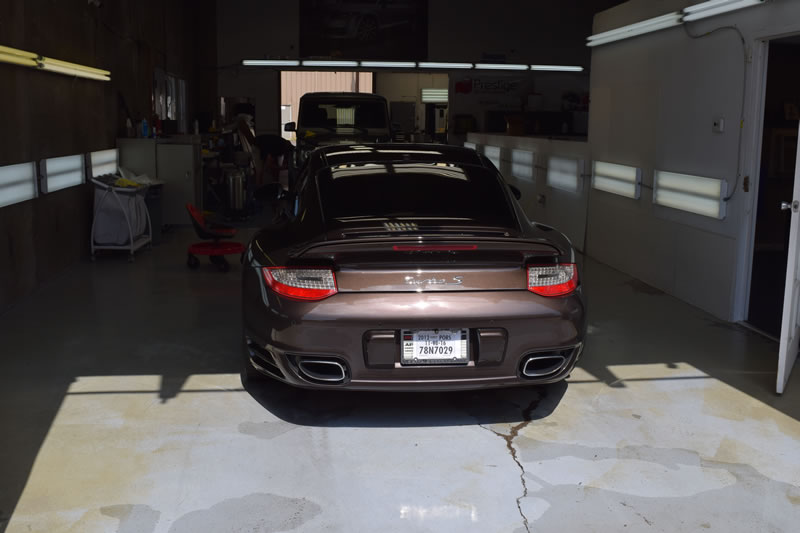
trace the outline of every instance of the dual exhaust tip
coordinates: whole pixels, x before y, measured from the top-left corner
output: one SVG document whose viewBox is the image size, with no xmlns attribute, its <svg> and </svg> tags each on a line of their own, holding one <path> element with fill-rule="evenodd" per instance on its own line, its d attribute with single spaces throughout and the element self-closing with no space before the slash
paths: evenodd
<svg viewBox="0 0 800 533">
<path fill-rule="evenodd" d="M 314 382 L 322 382 L 328 384 L 341 384 L 347 379 L 347 370 L 346 365 L 336 360 L 326 359 L 302 358 L 297 362 L 299 374 L 304 378 Z M 521 370 L 523 376 L 530 378 L 546 378 L 557 374 L 567 365 L 568 357 L 560 353 L 531 354 L 523 358 Z"/>
<path fill-rule="evenodd" d="M 309 381 L 332 385 L 344 383 L 348 376 L 347 364 L 331 359 L 309 358 L 297 358 L 297 369 L 300 376 Z M 525 377 L 535 379 L 546 378 L 557 374 L 567 365 L 568 357 L 562 353 L 546 353 L 530 354 L 522 358 L 520 373 Z"/>
<path fill-rule="evenodd" d="M 331 384 L 343 383 L 347 376 L 347 369 L 344 364 L 334 360 L 302 358 L 298 362 L 298 369 L 301 376 L 309 380 Z M 523 360 L 521 371 L 524 376 L 530 378 L 542 378 L 556 374 L 563 369 L 567 362 L 567 357 L 557 353 L 537 354 L 527 356 Z"/>
<path fill-rule="evenodd" d="M 533 378 L 545 378 L 556 374 L 563 369 L 567 362 L 567 357 L 559 353 L 541 353 L 539 354 L 533 354 L 523 357 L 521 365 L 521 372 L 524 377 Z"/>
<path fill-rule="evenodd" d="M 346 366 L 342 363 L 334 360 L 324 359 L 302 358 L 297 362 L 299 374 L 304 378 L 313 382 L 322 382 L 326 384 L 339 384 L 344 382 L 347 376 L 347 371 Z"/>
</svg>

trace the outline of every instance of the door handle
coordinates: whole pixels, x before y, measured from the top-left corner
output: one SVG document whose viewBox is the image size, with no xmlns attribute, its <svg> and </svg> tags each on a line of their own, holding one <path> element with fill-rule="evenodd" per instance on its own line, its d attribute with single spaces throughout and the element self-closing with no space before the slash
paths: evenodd
<svg viewBox="0 0 800 533">
<path fill-rule="evenodd" d="M 800 201 L 795 200 L 791 203 L 787 202 L 781 202 L 781 210 L 791 210 L 796 213 L 800 210 Z"/>
</svg>

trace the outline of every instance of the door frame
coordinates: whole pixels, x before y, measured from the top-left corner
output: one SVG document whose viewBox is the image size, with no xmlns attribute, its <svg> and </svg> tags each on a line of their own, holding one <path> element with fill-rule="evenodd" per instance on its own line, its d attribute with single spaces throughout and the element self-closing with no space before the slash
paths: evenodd
<svg viewBox="0 0 800 533">
<path fill-rule="evenodd" d="M 749 52 L 751 60 L 750 71 L 747 81 L 747 93 L 746 112 L 744 116 L 745 125 L 753 124 L 745 130 L 745 139 L 742 146 L 742 179 L 748 175 L 750 179 L 750 191 L 741 205 L 744 218 L 740 226 L 736 260 L 737 264 L 734 294 L 732 322 L 746 322 L 749 314 L 750 296 L 757 216 L 757 212 L 763 142 L 767 77 L 769 65 L 769 46 L 771 41 L 800 35 L 800 23 L 795 23 L 776 32 L 756 34 L 751 42 Z"/>
</svg>

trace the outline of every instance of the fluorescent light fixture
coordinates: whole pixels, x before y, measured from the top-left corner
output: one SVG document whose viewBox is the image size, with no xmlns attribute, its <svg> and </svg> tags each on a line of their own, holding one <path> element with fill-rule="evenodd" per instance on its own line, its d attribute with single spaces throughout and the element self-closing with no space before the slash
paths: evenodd
<svg viewBox="0 0 800 533">
<path fill-rule="evenodd" d="M 0 52 L 0 62 L 30 67 L 37 67 L 38 65 L 37 61 L 33 59 L 21 57 L 17 55 Z"/>
<path fill-rule="evenodd" d="M 83 155 L 76 155 L 52 158 L 40 161 L 40 171 L 42 175 L 42 179 L 40 188 L 43 193 L 49 193 L 84 183 L 85 172 L 84 171 L 84 159 Z"/>
<path fill-rule="evenodd" d="M 423 88 L 421 91 L 421 99 L 423 103 L 448 103 L 449 93 L 449 89 L 445 89 Z"/>
<path fill-rule="evenodd" d="M 584 67 L 580 66 L 554 65 L 530 65 L 530 69 L 534 71 L 545 71 L 568 72 L 580 72 L 584 71 Z"/>
<path fill-rule="evenodd" d="M 36 197 L 36 171 L 34 162 L 32 162 L 0 167 L 0 207 L 32 199 Z"/>
<path fill-rule="evenodd" d="M 109 76 L 97 74 L 81 70 L 54 64 L 46 63 L 40 63 L 40 69 L 52 72 L 76 77 L 80 77 L 90 79 L 101 81 L 111 81 Z"/>
<path fill-rule="evenodd" d="M 42 64 L 41 68 L 48 68 L 54 66 L 73 71 L 77 71 L 84 72 L 101 76 L 110 76 L 110 71 L 105 70 L 60 60 L 47 57 L 43 57 L 39 59 Z"/>
<path fill-rule="evenodd" d="M 110 81 L 110 71 L 69 62 L 47 57 L 43 57 L 34 53 L 3 46 L 0 46 L 0 61 L 25 66 L 36 68 L 67 75 L 80 77 L 104 81 Z"/>
<path fill-rule="evenodd" d="M 579 189 L 579 182 L 582 164 L 581 160 L 555 156 L 549 158 L 547 174 L 547 185 L 554 188 L 570 192 L 577 193 Z"/>
<path fill-rule="evenodd" d="M 530 65 L 514 64 L 485 63 L 484 63 L 475 63 L 475 69 L 480 70 L 506 70 L 517 71 L 528 70 Z"/>
<path fill-rule="evenodd" d="M 302 60 L 302 66 L 307 67 L 347 67 L 354 68 L 359 66 L 358 61 L 334 60 Z"/>
<path fill-rule="evenodd" d="M 118 152 L 116 148 L 92 152 L 89 155 L 89 161 L 92 178 L 107 174 L 115 174 L 118 169 Z"/>
<path fill-rule="evenodd" d="M 476 143 L 468 142 L 464 142 L 463 145 L 466 148 L 474 150 L 477 150 L 478 146 Z"/>
<path fill-rule="evenodd" d="M 534 180 L 535 162 L 535 153 L 526 150 L 512 149 L 512 168 L 511 172 L 513 177 L 523 180 L 533 182 Z"/>
<path fill-rule="evenodd" d="M 702 19 L 732 11 L 763 4 L 765 0 L 712 0 L 687 7 L 683 9 L 684 16 L 682 21 L 689 22 Z"/>
<path fill-rule="evenodd" d="M 472 69 L 474 65 L 471 63 L 442 62 L 421 62 L 417 65 L 421 68 L 432 69 Z"/>
<path fill-rule="evenodd" d="M 605 162 L 595 161 L 593 167 L 593 188 L 607 192 L 635 199 L 639 199 L 641 192 L 641 188 L 642 172 L 640 168 Z"/>
<path fill-rule="evenodd" d="M 295 67 L 300 66 L 300 60 L 278 59 L 246 59 L 242 61 L 242 66 L 260 66 L 283 67 Z"/>
<path fill-rule="evenodd" d="M 404 61 L 360 61 L 361 67 L 368 68 L 414 68 L 418 65 L 416 62 Z"/>
<path fill-rule="evenodd" d="M 718 219 L 725 219 L 726 213 L 724 198 L 727 193 L 727 183 L 723 180 L 656 170 L 655 175 L 653 200 L 656 204 Z"/>
<path fill-rule="evenodd" d="M 486 157 L 491 161 L 498 170 L 500 169 L 501 161 L 501 148 L 499 147 L 487 145 L 483 147 L 483 152 Z"/>
<path fill-rule="evenodd" d="M 0 46 L 0 62 L 4 62 L 23 66 L 34 67 L 38 67 L 37 58 L 37 54 L 4 46 Z"/>
<path fill-rule="evenodd" d="M 587 46 L 591 47 L 601 45 L 620 40 L 680 25 L 682 22 L 682 14 L 678 11 L 625 26 L 588 37 Z"/>
</svg>

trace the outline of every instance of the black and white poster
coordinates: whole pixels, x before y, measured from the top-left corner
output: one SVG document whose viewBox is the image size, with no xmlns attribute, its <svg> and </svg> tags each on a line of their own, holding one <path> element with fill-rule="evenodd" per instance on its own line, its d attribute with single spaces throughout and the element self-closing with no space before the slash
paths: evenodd
<svg viewBox="0 0 800 533">
<path fill-rule="evenodd" d="M 428 0 L 300 0 L 300 54 L 304 59 L 313 57 L 385 60 L 427 60 L 427 38 Z"/>
</svg>

